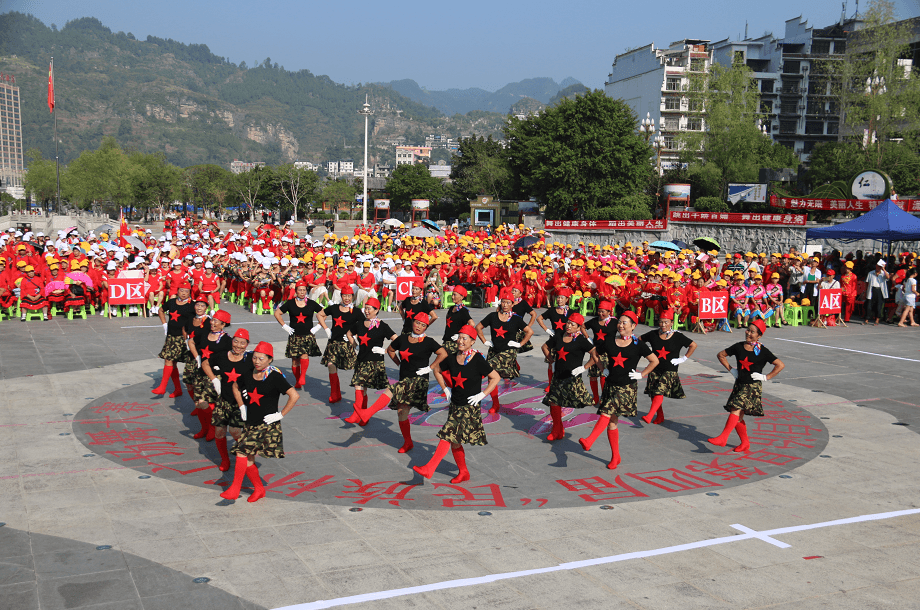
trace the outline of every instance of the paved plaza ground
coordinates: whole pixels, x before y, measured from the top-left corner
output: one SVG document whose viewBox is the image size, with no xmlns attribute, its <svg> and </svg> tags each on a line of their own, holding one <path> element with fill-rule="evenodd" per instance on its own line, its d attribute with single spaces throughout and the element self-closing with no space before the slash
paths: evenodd
<svg viewBox="0 0 920 610">
<path fill-rule="evenodd" d="M 450 453 L 430 481 L 410 469 L 429 460 L 447 413 L 433 380 L 428 414 L 413 414 L 414 451 L 398 455 L 401 439 L 393 411 L 381 411 L 365 429 L 340 420 L 351 412 L 350 372 L 342 373 L 345 401 L 330 406 L 326 369 L 314 358 L 299 403 L 283 423 L 286 459 L 258 461 L 269 495 L 259 502 L 226 501 L 218 495 L 230 478 L 217 470 L 217 448 L 190 436 L 198 429 L 189 398 L 158 398 L 149 393 L 161 374 L 162 329 L 156 319 L 96 317 L 86 321 L 2 322 L 0 329 L 0 610 L 58 609 L 397 608 L 920 608 L 920 436 L 920 332 L 891 326 L 769 329 L 763 342 L 786 363 L 785 372 L 764 387 L 766 417 L 748 422 L 753 452 L 738 454 L 703 442 L 722 430 L 731 378 L 717 365 L 716 352 L 744 337 L 739 333 L 691 334 L 700 347 L 680 371 L 687 399 L 664 401 L 665 425 L 648 425 L 637 418 L 621 419 L 622 464 L 615 472 L 605 469 L 611 452 L 604 437 L 587 453 L 577 443 L 596 420 L 593 409 L 565 412 L 566 439 L 548 444 L 548 408 L 541 404 L 547 368 L 538 349 L 520 357 L 522 376 L 502 393 L 500 413 L 484 418 L 489 445 L 467 449 L 471 481 L 451 486 L 456 470 Z M 255 341 L 272 341 L 280 357 L 286 335 L 268 316 L 258 317 L 229 304 L 235 325 L 247 327 Z M 429 334 L 440 338 L 444 322 L 437 321 Z M 640 393 L 640 412 L 648 411 L 648 398 Z M 275 363 L 287 372 L 291 362 L 279 357 Z"/>
</svg>

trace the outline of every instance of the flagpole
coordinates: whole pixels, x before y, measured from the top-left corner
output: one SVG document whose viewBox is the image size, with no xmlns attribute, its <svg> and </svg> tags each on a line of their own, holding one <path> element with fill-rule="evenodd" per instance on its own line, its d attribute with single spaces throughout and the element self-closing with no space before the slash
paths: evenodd
<svg viewBox="0 0 920 610">
<path fill-rule="evenodd" d="M 61 213 L 60 186 L 59 155 L 56 119 L 56 112 L 52 109 L 54 128 L 55 154 L 56 166 L 56 184 L 57 188 L 56 193 L 56 209 L 57 213 Z M 52 85 L 53 87 L 53 56 L 51 59 L 51 65 Z"/>
</svg>

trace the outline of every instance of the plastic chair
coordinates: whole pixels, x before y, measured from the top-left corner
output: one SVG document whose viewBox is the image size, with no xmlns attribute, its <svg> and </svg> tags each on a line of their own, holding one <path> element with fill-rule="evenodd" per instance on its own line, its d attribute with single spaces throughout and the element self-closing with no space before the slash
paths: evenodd
<svg viewBox="0 0 920 610">
<path fill-rule="evenodd" d="M 86 308 L 89 306 L 85 303 L 77 307 L 72 307 L 68 310 L 67 315 L 67 320 L 73 320 L 75 316 L 77 316 L 85 320 L 87 319 L 87 313 Z M 79 312 L 76 311 L 79 309 Z"/>
<path fill-rule="evenodd" d="M 28 321 L 35 319 L 40 320 L 40 321 L 44 319 L 44 315 L 42 310 L 30 310 L 22 309 L 20 299 L 18 308 L 21 313 L 21 315 L 25 315 L 25 320 Z"/>
<path fill-rule="evenodd" d="M 804 314 L 802 307 L 786 307 L 786 319 L 789 326 L 804 326 Z"/>
<path fill-rule="evenodd" d="M 685 320 L 681 323 L 679 314 L 676 314 L 673 323 L 673 330 L 685 330 L 689 329 L 689 314 Z"/>
<path fill-rule="evenodd" d="M 453 292 L 442 291 L 442 296 L 441 301 L 443 308 L 448 309 L 454 305 L 453 298 Z"/>
<path fill-rule="evenodd" d="M 652 327 L 655 325 L 655 313 L 653 308 L 649 307 L 646 311 L 645 320 L 645 325 Z"/>
<path fill-rule="evenodd" d="M 591 297 L 583 298 L 581 302 L 580 311 L 581 315 L 584 316 L 591 314 L 596 314 L 596 299 Z"/>
</svg>

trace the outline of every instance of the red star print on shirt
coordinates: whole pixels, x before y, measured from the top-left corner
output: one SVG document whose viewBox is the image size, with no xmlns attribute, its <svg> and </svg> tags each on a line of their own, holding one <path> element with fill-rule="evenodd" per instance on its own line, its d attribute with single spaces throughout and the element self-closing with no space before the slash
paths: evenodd
<svg viewBox="0 0 920 610">
<path fill-rule="evenodd" d="M 260 405 L 260 400 L 264 395 L 259 394 L 256 387 L 250 394 L 250 404 Z"/>
<path fill-rule="evenodd" d="M 201 355 L 202 359 L 209 359 L 212 354 L 212 352 L 208 347 L 204 347 L 201 352 Z"/>
<path fill-rule="evenodd" d="M 494 330 L 496 337 L 504 339 L 507 332 L 503 327 L 498 327 L 494 329 Z"/>
<path fill-rule="evenodd" d="M 400 354 L 401 360 L 407 360 L 411 354 L 410 350 L 411 349 L 407 348 L 406 349 L 398 352 Z"/>
<path fill-rule="evenodd" d="M 341 317 L 337 317 L 333 318 L 335 322 L 335 326 L 342 327 L 344 328 L 344 316 L 339 316 Z"/>
<path fill-rule="evenodd" d="M 306 317 L 304 314 L 300 314 L 296 316 L 296 321 L 301 324 L 305 323 Z"/>
<path fill-rule="evenodd" d="M 368 345 L 369 341 L 369 335 L 365 334 L 365 335 L 360 336 L 360 341 L 362 345 Z"/>
<path fill-rule="evenodd" d="M 749 361 L 747 357 L 746 356 L 743 360 L 739 360 L 738 363 L 740 367 L 744 370 L 748 370 L 749 371 L 751 366 L 754 362 Z"/>
<path fill-rule="evenodd" d="M 601 342 L 605 340 L 606 335 L 607 334 L 602 331 L 598 331 L 596 335 L 596 341 Z"/>
<path fill-rule="evenodd" d="M 173 311 L 175 312 L 170 312 L 170 314 L 172 321 L 178 321 L 180 315 L 178 311 Z"/>
<path fill-rule="evenodd" d="M 557 352 L 557 358 L 560 360 L 566 360 L 566 358 L 568 354 L 569 353 L 564 350 L 564 348 L 560 348 Z"/>
<path fill-rule="evenodd" d="M 446 327 L 449 329 L 452 323 L 452 319 L 448 316 L 446 320 Z"/>
<path fill-rule="evenodd" d="M 565 325 L 565 321 L 560 319 L 555 322 L 554 321 L 555 328 L 560 330 L 564 329 Z"/>
<path fill-rule="evenodd" d="M 612 362 L 615 366 L 624 367 L 625 369 L 625 364 L 626 358 L 622 356 L 622 352 L 621 352 L 611 359 L 611 364 Z"/>
<path fill-rule="evenodd" d="M 235 371 L 234 367 L 230 372 L 226 373 L 227 379 L 229 383 L 235 383 L 237 380 L 241 375 Z"/>
<path fill-rule="evenodd" d="M 445 384 L 449 387 L 453 387 L 453 381 L 449 371 L 444 371 L 442 372 L 442 376 L 445 380 Z"/>
<path fill-rule="evenodd" d="M 458 373 L 457 375 L 453 377 L 453 387 L 464 389 L 464 384 L 467 379 L 462 377 L 462 374 Z"/>
<path fill-rule="evenodd" d="M 664 347 L 660 348 L 662 349 L 656 350 L 656 351 L 660 359 L 666 359 L 668 354 L 671 353 Z"/>
</svg>

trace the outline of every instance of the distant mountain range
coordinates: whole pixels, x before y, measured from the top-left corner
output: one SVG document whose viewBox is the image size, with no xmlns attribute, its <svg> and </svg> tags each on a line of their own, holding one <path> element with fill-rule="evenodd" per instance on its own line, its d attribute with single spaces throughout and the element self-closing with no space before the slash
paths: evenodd
<svg viewBox="0 0 920 610">
<path fill-rule="evenodd" d="M 391 88 L 396 92 L 418 103 L 436 108 L 447 115 L 464 114 L 476 110 L 503 113 L 508 113 L 511 107 L 524 98 L 530 98 L 545 105 L 550 103 L 561 91 L 581 83 L 573 78 L 569 77 L 557 84 L 552 78 L 532 78 L 508 84 L 493 93 L 480 88 L 457 89 L 453 88 L 441 91 L 433 91 L 422 88 L 413 79 L 406 79 L 377 84 Z"/>
</svg>

